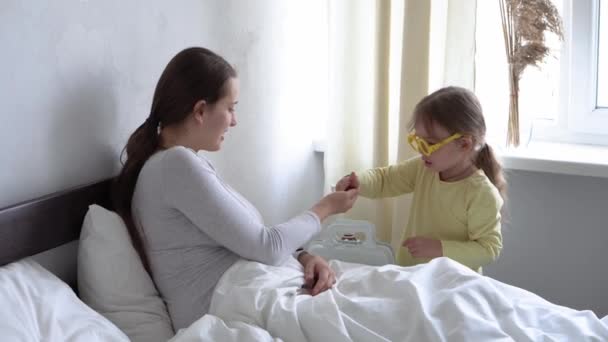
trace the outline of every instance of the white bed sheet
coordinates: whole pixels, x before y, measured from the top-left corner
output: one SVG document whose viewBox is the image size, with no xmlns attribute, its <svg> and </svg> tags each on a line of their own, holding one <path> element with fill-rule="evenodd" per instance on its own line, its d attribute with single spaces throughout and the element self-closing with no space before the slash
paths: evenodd
<svg viewBox="0 0 608 342">
<path fill-rule="evenodd" d="M 393 265 L 375 267 L 331 261 L 330 265 L 337 272 L 338 282 L 334 288 L 315 297 L 302 293 L 303 274 L 300 264 L 292 259 L 280 268 L 241 260 L 227 271 L 217 286 L 212 302 L 210 313 L 176 336 L 174 342 L 202 340 L 210 331 L 217 334 L 228 333 L 224 338 L 231 338 L 235 333 L 262 334 L 260 340 L 281 339 L 287 341 L 497 341 L 608 341 L 608 327 L 590 311 L 578 311 L 553 304 L 529 292 L 480 275 L 457 263 L 446 258 L 439 258 L 427 264 L 406 268 Z"/>
<path fill-rule="evenodd" d="M 185 342 L 208 341 L 237 342 L 245 341 L 268 342 L 278 342 L 283 340 L 271 336 L 269 332 L 257 326 L 237 321 L 225 321 L 216 316 L 208 314 L 195 322 L 186 329 L 182 329 L 168 342 Z"/>
</svg>

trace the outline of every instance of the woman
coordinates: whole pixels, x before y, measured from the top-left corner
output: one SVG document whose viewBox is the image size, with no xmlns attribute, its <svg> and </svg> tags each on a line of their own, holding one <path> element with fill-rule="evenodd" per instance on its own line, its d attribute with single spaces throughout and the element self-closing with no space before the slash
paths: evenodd
<svg viewBox="0 0 608 342">
<path fill-rule="evenodd" d="M 320 231 L 322 221 L 330 215 L 349 210 L 356 199 L 358 190 L 341 191 L 333 193 L 323 198 L 309 210 L 282 224 L 270 227 L 265 226 L 257 210 L 218 176 L 210 161 L 195 151 L 219 151 L 226 132 L 236 125 L 235 108 L 237 103 L 239 85 L 235 70 L 220 56 L 204 48 L 188 48 L 177 54 L 165 68 L 155 89 L 150 116 L 130 137 L 126 147 L 127 159 L 115 184 L 115 207 L 128 226 L 133 242 L 166 304 L 175 330 L 186 327 L 207 312 L 215 286 L 224 272 L 241 257 L 268 264 L 280 264 Z M 306 279 L 313 295 L 329 289 L 335 281 L 335 275 L 323 259 L 306 253 L 300 253 L 296 256 L 305 269 Z"/>
</svg>

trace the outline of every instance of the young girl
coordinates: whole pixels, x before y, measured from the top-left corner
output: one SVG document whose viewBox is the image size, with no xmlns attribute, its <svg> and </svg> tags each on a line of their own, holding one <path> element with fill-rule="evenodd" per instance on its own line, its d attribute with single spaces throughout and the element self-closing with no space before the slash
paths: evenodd
<svg viewBox="0 0 608 342">
<path fill-rule="evenodd" d="M 426 262 L 436 257 L 447 256 L 481 273 L 481 268 L 497 258 L 502 247 L 501 224 L 501 211 L 506 183 L 502 174 L 502 168 L 485 140 L 486 128 L 480 104 L 473 92 L 457 87 L 446 87 L 423 98 L 415 107 L 411 124 L 413 131 L 408 138 L 410 145 L 422 155 L 396 165 L 372 169 L 357 174 L 353 173 L 342 178 L 336 185 L 336 191 L 359 187 L 361 196 L 372 198 L 391 197 L 413 192 L 411 211 L 403 236 L 402 247 L 396 252 L 399 265 L 408 266 Z"/>
</svg>

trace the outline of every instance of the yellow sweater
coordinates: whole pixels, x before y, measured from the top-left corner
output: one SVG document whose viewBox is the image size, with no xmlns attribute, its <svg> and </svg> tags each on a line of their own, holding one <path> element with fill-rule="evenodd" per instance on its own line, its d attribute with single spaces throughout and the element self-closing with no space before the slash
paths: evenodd
<svg viewBox="0 0 608 342">
<path fill-rule="evenodd" d="M 488 264 L 497 258 L 502 247 L 501 224 L 501 210 L 503 202 L 498 190 L 481 170 L 462 180 L 454 182 L 440 181 L 439 174 L 426 168 L 420 158 L 416 157 L 399 164 L 369 170 L 357 174 L 361 186 L 360 195 L 371 198 L 391 197 L 413 192 L 413 200 L 410 214 L 401 242 L 410 237 L 418 236 L 439 239 L 443 247 L 443 255 L 459 262 L 481 273 L 481 267 Z M 397 261 L 400 265 L 407 266 L 427 262 L 431 259 L 413 257 L 405 247 L 400 247 L 397 253 Z"/>
</svg>

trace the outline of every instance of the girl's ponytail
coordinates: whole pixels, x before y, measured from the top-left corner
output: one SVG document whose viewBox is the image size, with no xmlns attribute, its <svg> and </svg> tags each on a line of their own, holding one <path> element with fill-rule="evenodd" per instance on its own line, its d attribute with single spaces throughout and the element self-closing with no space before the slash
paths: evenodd
<svg viewBox="0 0 608 342">
<path fill-rule="evenodd" d="M 506 199 L 506 182 L 501 164 L 498 161 L 492 149 L 488 144 L 484 144 L 484 145 L 478 153 L 474 162 L 475 166 L 480 169 L 482 169 L 491 182 L 495 185 L 503 199 Z"/>
</svg>

